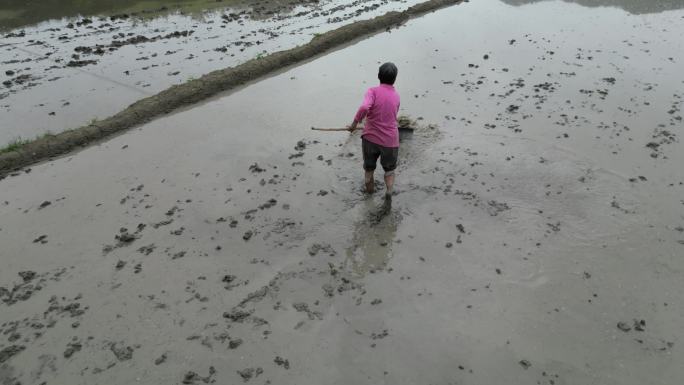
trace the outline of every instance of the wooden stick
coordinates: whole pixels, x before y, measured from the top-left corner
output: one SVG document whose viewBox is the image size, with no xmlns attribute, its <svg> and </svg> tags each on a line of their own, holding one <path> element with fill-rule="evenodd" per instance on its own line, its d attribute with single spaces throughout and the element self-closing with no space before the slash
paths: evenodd
<svg viewBox="0 0 684 385">
<path fill-rule="evenodd" d="M 347 128 L 323 128 L 311 127 L 312 130 L 323 131 L 349 131 L 349 129 Z M 414 128 L 410 127 L 398 127 L 399 132 L 400 131 L 414 131 Z M 363 127 L 357 127 L 357 130 L 363 130 Z"/>
<path fill-rule="evenodd" d="M 323 131 L 349 131 L 349 129 L 347 128 L 321 128 L 311 127 L 312 130 Z"/>
</svg>

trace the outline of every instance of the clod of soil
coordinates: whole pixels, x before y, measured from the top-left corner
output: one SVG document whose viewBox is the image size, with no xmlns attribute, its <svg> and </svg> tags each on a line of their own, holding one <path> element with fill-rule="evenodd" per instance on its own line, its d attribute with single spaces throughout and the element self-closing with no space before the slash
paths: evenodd
<svg viewBox="0 0 684 385">
<path fill-rule="evenodd" d="M 621 321 L 617 323 L 617 328 L 624 332 L 629 332 L 631 329 L 631 327 L 626 323 L 622 321 Z"/>
<path fill-rule="evenodd" d="M 124 361 L 129 360 L 132 358 L 134 350 L 132 347 L 128 346 L 122 346 L 119 344 L 113 343 L 110 345 L 110 349 L 114 354 L 119 361 Z"/>
<path fill-rule="evenodd" d="M 64 358 L 69 358 L 75 353 L 81 350 L 82 346 L 80 343 L 69 343 L 66 350 L 65 350 L 63 354 Z"/>
<path fill-rule="evenodd" d="M 239 347 L 239 346 L 243 344 L 243 340 L 241 339 L 234 339 L 236 340 L 231 340 L 229 343 L 229 349 L 235 349 Z"/>
<path fill-rule="evenodd" d="M 1 350 L 0 351 L 0 363 L 4 363 L 4 362 L 9 360 L 9 359 L 25 350 L 25 347 L 20 345 L 11 345 Z"/>
<path fill-rule="evenodd" d="M 275 356 L 277 357 L 274 360 L 274 361 L 278 366 L 282 366 L 284 369 L 289 370 L 290 366 L 289 360 L 283 358 L 279 356 Z"/>
<path fill-rule="evenodd" d="M 522 360 L 518 362 L 523 368 L 527 370 L 530 366 L 531 368 L 531 362 L 527 360 Z"/>
<path fill-rule="evenodd" d="M 36 272 L 32 271 L 22 271 L 18 273 L 19 275 L 25 283 L 30 281 L 34 279 L 36 275 Z"/>
<path fill-rule="evenodd" d="M 156 359 L 155 360 L 154 364 L 157 365 L 159 365 L 165 362 L 167 358 L 167 356 L 165 353 Z"/>
</svg>

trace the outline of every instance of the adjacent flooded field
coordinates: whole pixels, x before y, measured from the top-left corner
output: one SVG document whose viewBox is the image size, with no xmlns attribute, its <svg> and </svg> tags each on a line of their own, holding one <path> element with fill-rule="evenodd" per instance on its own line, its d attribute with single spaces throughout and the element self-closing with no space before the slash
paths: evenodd
<svg viewBox="0 0 684 385">
<path fill-rule="evenodd" d="M 0 6 L 0 13 L 40 16 L 48 19 L 39 23 L 0 32 L 0 75 L 3 79 L 0 86 L 0 147 L 10 142 L 75 128 L 111 116 L 137 100 L 153 95 L 175 84 L 180 84 L 214 70 L 233 66 L 275 51 L 291 48 L 308 42 L 318 34 L 358 20 L 365 19 L 394 10 L 402 10 L 420 1 L 377 0 L 372 2 L 324 1 L 249 1 L 211 2 L 195 0 L 175 3 L 159 1 L 147 2 L 85 2 L 91 5 L 77 12 L 79 2 L 70 7 L 56 8 L 57 1 L 34 4 L 29 8 Z M 20 15 L 0 23 L 7 28 L 23 21 Z"/>
<path fill-rule="evenodd" d="M 681 107 L 684 76 L 681 71 L 684 2 L 590 2 L 473 0 L 428 15 L 198 105 L 179 111 L 84 150 L 10 174 L 0 184 L 0 384 L 200 384 L 204 383 L 305 384 L 678 384 L 684 376 L 684 299 L 684 185 Z M 395 197 L 390 201 L 363 194 L 360 137 L 343 132 L 313 132 L 310 127 L 348 125 L 366 88 L 376 84 L 377 66 L 388 59 L 400 67 L 396 87 L 402 98 L 401 113 L 415 118 L 416 132 L 402 140 Z M 177 49 L 189 50 L 210 40 L 202 39 Z M 4 101 L 35 91 L 11 91 Z M 132 44 L 103 55 L 118 55 Z"/>
</svg>

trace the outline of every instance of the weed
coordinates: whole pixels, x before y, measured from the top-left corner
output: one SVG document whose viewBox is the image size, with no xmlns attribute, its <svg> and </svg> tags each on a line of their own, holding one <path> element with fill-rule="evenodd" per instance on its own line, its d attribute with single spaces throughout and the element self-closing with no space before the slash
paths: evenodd
<svg viewBox="0 0 684 385">
<path fill-rule="evenodd" d="M 31 141 L 29 140 L 18 138 L 16 138 L 8 143 L 5 147 L 0 147 L 0 154 L 10 152 L 16 151 L 20 149 L 25 145 Z"/>
</svg>

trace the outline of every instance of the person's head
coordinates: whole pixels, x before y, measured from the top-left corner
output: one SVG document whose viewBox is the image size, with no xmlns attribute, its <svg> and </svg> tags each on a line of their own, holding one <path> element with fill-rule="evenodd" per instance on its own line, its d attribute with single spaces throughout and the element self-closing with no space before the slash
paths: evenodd
<svg viewBox="0 0 684 385">
<path fill-rule="evenodd" d="M 398 72 L 397 66 L 390 62 L 386 62 L 379 67 L 378 78 L 381 84 L 394 85 Z"/>
</svg>

